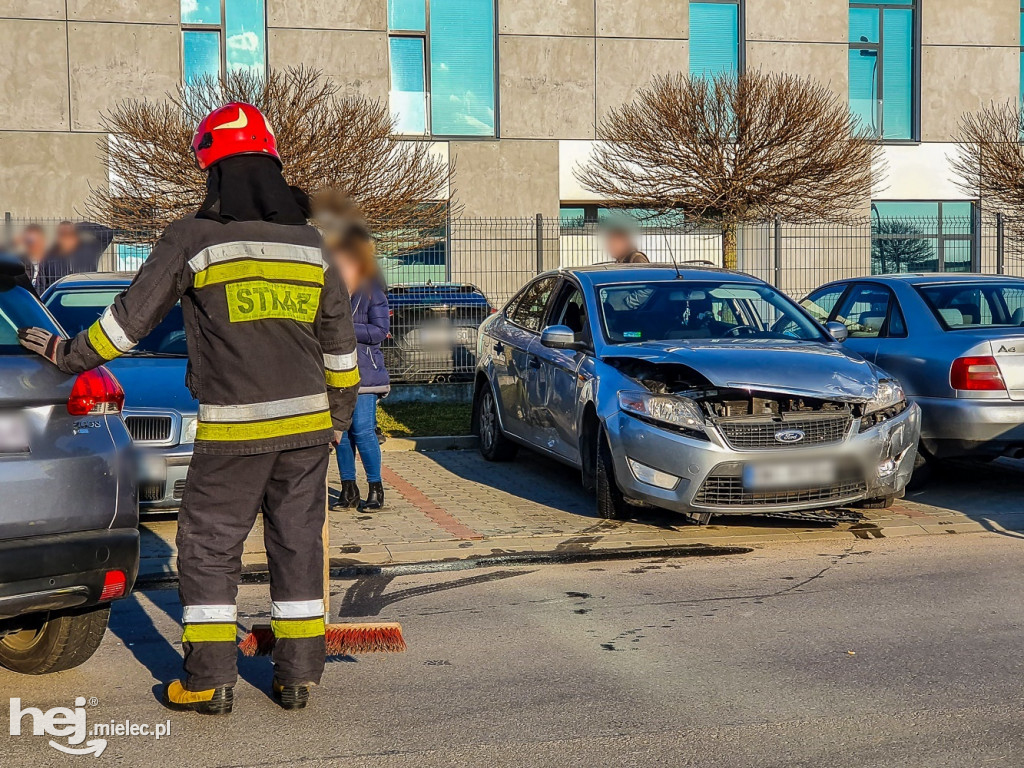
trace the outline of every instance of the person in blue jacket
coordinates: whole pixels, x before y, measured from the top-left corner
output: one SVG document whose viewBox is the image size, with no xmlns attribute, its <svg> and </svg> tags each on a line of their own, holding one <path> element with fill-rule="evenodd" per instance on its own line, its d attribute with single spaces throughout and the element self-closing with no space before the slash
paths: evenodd
<svg viewBox="0 0 1024 768">
<path fill-rule="evenodd" d="M 357 344 L 357 356 L 360 379 L 359 392 L 350 428 L 343 435 L 337 447 L 337 458 L 342 484 L 340 500 L 331 507 L 351 508 L 358 507 L 364 510 L 380 510 L 384 504 L 384 492 L 381 475 L 382 458 L 377 433 L 377 401 L 390 392 L 390 382 L 380 345 L 390 331 L 390 315 L 388 302 L 375 256 L 373 241 L 368 226 L 360 217 L 349 214 L 329 228 L 326 239 L 336 266 L 350 297 Z M 365 501 L 361 501 L 360 491 L 356 483 L 355 452 L 361 457 L 369 486 Z"/>
</svg>

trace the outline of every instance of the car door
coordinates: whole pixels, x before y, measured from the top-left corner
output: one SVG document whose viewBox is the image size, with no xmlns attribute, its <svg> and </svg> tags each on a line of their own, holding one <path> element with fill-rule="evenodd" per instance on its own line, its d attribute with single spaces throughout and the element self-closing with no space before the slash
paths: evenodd
<svg viewBox="0 0 1024 768">
<path fill-rule="evenodd" d="M 538 339 L 530 351 L 539 362 L 539 368 L 531 380 L 528 392 L 531 402 L 532 422 L 538 444 L 574 463 L 579 461 L 579 442 L 577 432 L 578 393 L 581 385 L 578 372 L 587 355 L 585 351 L 546 348 Z M 589 346 L 591 342 L 589 320 L 587 316 L 585 300 L 580 286 L 570 279 L 563 279 L 555 293 L 544 326 L 563 325 L 573 330 L 577 340 Z"/>
<path fill-rule="evenodd" d="M 530 421 L 530 401 L 528 393 L 531 378 L 539 367 L 539 360 L 531 355 L 531 347 L 537 342 L 547 307 L 557 281 L 557 276 L 541 276 L 528 285 L 507 308 L 499 332 L 495 334 L 492 343 L 492 357 L 497 388 L 497 400 L 504 430 L 531 443 L 535 432 Z"/>
</svg>

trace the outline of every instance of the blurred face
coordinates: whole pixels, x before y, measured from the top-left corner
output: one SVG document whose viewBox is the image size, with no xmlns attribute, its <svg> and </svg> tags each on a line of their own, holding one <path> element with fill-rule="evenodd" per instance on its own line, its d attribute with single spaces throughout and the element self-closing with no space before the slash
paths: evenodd
<svg viewBox="0 0 1024 768">
<path fill-rule="evenodd" d="M 45 254 L 46 246 L 44 233 L 40 230 L 30 228 L 23 231 L 18 240 L 19 246 L 21 250 L 32 262 L 40 262 Z"/>
<path fill-rule="evenodd" d="M 79 237 L 73 225 L 62 224 L 58 227 L 56 239 L 57 249 L 64 254 L 69 254 L 75 250 L 79 244 Z"/>
<path fill-rule="evenodd" d="M 606 245 L 608 252 L 614 259 L 618 260 L 629 256 L 635 249 L 631 239 L 627 233 L 615 231 L 616 232 L 609 232 L 606 237 Z"/>
<path fill-rule="evenodd" d="M 333 261 L 344 283 L 350 294 L 355 292 L 359 288 L 362 278 L 360 264 L 356 255 L 345 249 L 336 249 L 333 253 Z"/>
</svg>

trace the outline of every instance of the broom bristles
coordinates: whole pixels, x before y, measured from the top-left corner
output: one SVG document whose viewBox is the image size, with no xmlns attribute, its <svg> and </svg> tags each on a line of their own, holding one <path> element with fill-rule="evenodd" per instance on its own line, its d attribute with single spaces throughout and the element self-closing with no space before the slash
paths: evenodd
<svg viewBox="0 0 1024 768">
<path fill-rule="evenodd" d="M 388 653 L 404 652 L 406 647 L 400 624 L 393 623 L 352 623 L 327 625 L 325 635 L 327 657 L 381 652 Z M 267 656 L 272 652 L 276 639 L 269 625 L 255 625 L 237 646 L 244 656 Z"/>
</svg>

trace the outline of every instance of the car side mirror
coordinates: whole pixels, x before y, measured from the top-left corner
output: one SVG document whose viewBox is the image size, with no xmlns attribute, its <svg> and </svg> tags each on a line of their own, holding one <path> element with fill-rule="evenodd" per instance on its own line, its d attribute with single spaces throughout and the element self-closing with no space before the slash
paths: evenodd
<svg viewBox="0 0 1024 768">
<path fill-rule="evenodd" d="M 848 339 L 849 333 L 847 328 L 844 324 L 837 321 L 831 321 L 825 324 L 826 329 L 835 340 L 840 343 L 841 343 Z"/>
<path fill-rule="evenodd" d="M 576 339 L 574 332 L 569 327 L 562 325 L 554 325 L 544 328 L 541 334 L 541 344 L 546 347 L 554 349 L 577 350 L 582 349 L 584 344 Z"/>
</svg>

